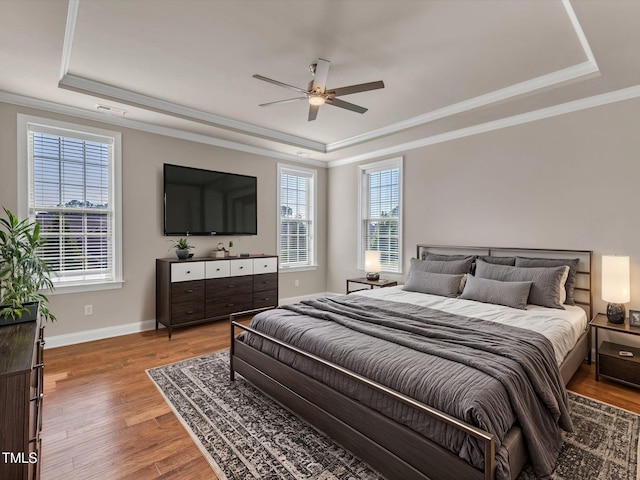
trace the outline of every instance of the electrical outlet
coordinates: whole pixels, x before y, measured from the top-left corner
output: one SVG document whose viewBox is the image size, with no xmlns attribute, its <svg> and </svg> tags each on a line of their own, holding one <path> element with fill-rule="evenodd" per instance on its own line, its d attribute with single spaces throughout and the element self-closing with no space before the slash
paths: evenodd
<svg viewBox="0 0 640 480">
<path fill-rule="evenodd" d="M 85 305 L 84 308 L 84 315 L 92 315 L 93 313 L 93 305 Z"/>
<path fill-rule="evenodd" d="M 298 279 L 297 279 L 295 280 L 294 281 L 294 285 L 295 287 L 299 287 L 300 284 Z"/>
</svg>

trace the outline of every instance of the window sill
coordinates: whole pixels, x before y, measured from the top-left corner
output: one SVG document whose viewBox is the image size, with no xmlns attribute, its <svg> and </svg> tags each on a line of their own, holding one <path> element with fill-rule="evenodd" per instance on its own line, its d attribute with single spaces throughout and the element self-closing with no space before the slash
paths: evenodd
<svg viewBox="0 0 640 480">
<path fill-rule="evenodd" d="M 108 282 L 96 282 L 92 283 L 88 282 L 84 283 L 62 284 L 54 284 L 55 289 L 52 291 L 47 293 L 47 295 L 52 295 L 67 294 L 116 289 L 122 288 L 124 281 L 112 281 Z"/>
<path fill-rule="evenodd" d="M 306 266 L 292 267 L 280 266 L 279 269 L 279 273 L 297 272 L 304 271 L 313 271 L 317 270 L 318 266 L 316 265 L 308 265 Z"/>
</svg>

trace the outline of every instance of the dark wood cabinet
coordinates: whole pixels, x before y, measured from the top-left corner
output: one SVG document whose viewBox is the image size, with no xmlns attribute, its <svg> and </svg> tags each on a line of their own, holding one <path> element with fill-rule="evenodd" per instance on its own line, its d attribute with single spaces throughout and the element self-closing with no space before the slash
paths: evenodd
<svg viewBox="0 0 640 480">
<path fill-rule="evenodd" d="M 38 321 L 0 326 L 0 479 L 7 480 L 39 479 L 40 461 L 43 391 L 43 352 L 44 344 L 43 329 Z"/>
<path fill-rule="evenodd" d="M 278 305 L 278 258 L 274 256 L 249 257 L 251 258 L 228 257 L 221 259 L 192 259 L 188 260 L 156 259 L 156 330 L 160 324 L 166 325 L 170 339 L 174 327 L 194 324 L 226 318 L 233 313 Z"/>
<path fill-rule="evenodd" d="M 640 348 L 633 346 L 607 341 L 600 342 L 599 337 L 599 330 L 614 332 L 619 336 L 621 335 L 640 336 L 640 327 L 630 326 L 627 318 L 623 324 L 615 324 L 608 322 L 606 315 L 598 313 L 590 323 L 595 332 L 596 370 L 595 377 L 597 382 L 600 376 L 625 384 L 640 388 Z M 624 356 L 619 353 L 622 352 L 629 352 L 634 356 Z"/>
</svg>

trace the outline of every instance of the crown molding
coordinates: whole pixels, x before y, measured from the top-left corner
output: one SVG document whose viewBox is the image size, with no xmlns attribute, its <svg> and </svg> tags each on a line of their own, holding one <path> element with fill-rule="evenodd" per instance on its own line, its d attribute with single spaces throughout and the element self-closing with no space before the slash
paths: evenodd
<svg viewBox="0 0 640 480">
<path fill-rule="evenodd" d="M 525 113 L 436 135 L 378 150 L 329 162 L 328 167 L 332 168 L 358 162 L 406 152 L 410 150 L 457 139 L 536 121 L 578 111 L 640 97 L 640 84 L 627 88 L 618 90 Z"/>
<path fill-rule="evenodd" d="M 80 108 L 68 106 L 2 91 L 0 91 L 0 102 L 26 107 L 98 122 L 146 132 L 229 149 L 288 161 L 323 168 L 327 166 L 326 162 L 258 147 L 205 135 L 188 132 L 178 129 L 151 124 L 145 122 L 107 115 Z"/>
<path fill-rule="evenodd" d="M 59 78 L 63 78 L 68 72 L 70 61 L 76 24 L 79 5 L 79 0 L 69 0 L 63 45 L 63 48 L 61 62 L 61 66 Z"/>
<path fill-rule="evenodd" d="M 580 64 L 525 81 L 520 83 L 457 103 L 393 124 L 356 136 L 339 141 L 327 144 L 326 149 L 328 153 L 378 138 L 422 125 L 433 121 L 465 112 L 522 95 L 528 94 L 574 81 L 580 78 L 592 76 L 599 73 L 597 66 L 588 61 Z"/>
<path fill-rule="evenodd" d="M 183 119 L 272 140 L 277 142 L 301 147 L 321 153 L 325 152 L 325 144 L 323 143 L 232 119 L 138 93 L 75 75 L 65 74 L 59 82 L 58 86 L 65 89 L 109 99 L 130 105 L 137 106 L 160 113 Z"/>
</svg>

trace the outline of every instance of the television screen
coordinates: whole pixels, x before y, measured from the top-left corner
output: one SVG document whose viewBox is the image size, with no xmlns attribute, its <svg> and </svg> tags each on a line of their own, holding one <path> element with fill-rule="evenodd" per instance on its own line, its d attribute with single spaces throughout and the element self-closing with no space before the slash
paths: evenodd
<svg viewBox="0 0 640 480">
<path fill-rule="evenodd" d="M 257 235 L 257 177 L 187 167 L 168 164 L 164 164 L 164 235 Z"/>
</svg>

